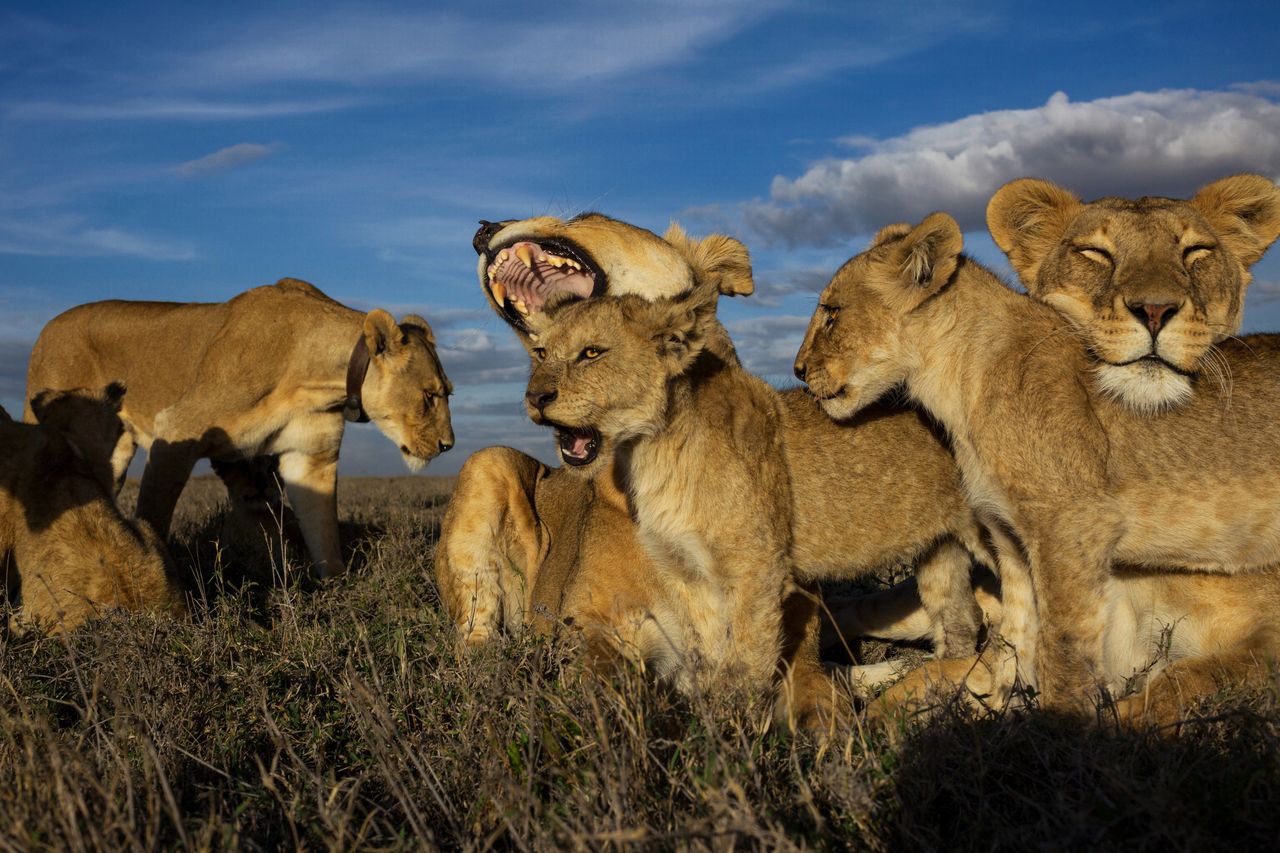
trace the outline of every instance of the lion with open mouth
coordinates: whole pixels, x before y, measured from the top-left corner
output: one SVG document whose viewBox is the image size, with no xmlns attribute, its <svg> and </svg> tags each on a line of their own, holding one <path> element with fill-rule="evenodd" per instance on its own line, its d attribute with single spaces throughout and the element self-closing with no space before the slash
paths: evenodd
<svg viewBox="0 0 1280 853">
<path fill-rule="evenodd" d="M 619 486 L 614 449 L 601 440 L 600 424 L 551 422 L 563 468 L 554 469 L 510 448 L 487 448 L 467 459 L 445 517 L 434 563 L 442 599 L 465 642 L 484 643 L 503 630 L 511 633 L 569 623 L 582 633 L 588 652 L 600 662 L 628 659 L 644 664 L 663 653 L 645 640 L 650 617 L 668 592 L 655 585 L 652 564 L 638 538 L 630 496 Z M 835 718 L 832 683 L 817 659 L 816 583 L 825 579 L 849 579 L 892 565 L 914 562 L 939 653 L 958 655 L 973 652 L 979 620 L 968 581 L 973 555 L 988 559 L 973 518 L 961 494 L 959 472 L 939 435 L 917 411 L 883 402 L 846 423 L 834 423 L 805 390 L 793 389 L 779 394 L 794 512 L 792 554 L 800 589 L 785 602 L 780 660 L 786 708 L 802 726 Z M 701 286 L 729 295 L 749 295 L 754 289 L 748 252 L 738 240 L 715 234 L 696 241 L 675 225 L 663 236 L 593 212 L 569 220 L 547 217 L 482 224 L 474 240 L 483 297 L 531 352 L 539 346 L 537 318 L 551 299 L 633 295 L 650 300 L 674 297 Z M 732 339 L 716 321 L 707 329 L 706 351 L 737 364 Z"/>
</svg>

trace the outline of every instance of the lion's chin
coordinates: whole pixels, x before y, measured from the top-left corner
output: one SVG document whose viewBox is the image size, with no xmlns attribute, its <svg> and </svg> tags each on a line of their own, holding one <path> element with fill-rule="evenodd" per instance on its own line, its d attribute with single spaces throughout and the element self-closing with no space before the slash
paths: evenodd
<svg viewBox="0 0 1280 853">
<path fill-rule="evenodd" d="M 1155 415 L 1181 406 L 1189 402 L 1193 394 L 1192 379 L 1158 359 L 1150 358 L 1122 365 L 1099 364 L 1095 370 L 1099 391 L 1140 414 Z"/>
<path fill-rule="evenodd" d="M 435 454 L 425 457 L 415 455 L 401 451 L 402 458 L 411 473 L 418 473 L 425 469 L 430 461 L 434 458 Z"/>
</svg>

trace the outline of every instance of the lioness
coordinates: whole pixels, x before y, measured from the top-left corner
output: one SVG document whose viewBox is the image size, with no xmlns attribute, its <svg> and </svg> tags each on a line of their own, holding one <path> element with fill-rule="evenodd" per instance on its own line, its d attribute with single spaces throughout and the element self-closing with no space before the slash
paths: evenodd
<svg viewBox="0 0 1280 853">
<path fill-rule="evenodd" d="M 163 546 L 148 528 L 137 529 L 122 517 L 111 494 L 110 457 L 123 429 L 118 414 L 124 389 L 114 383 L 98 391 L 79 389 L 62 392 L 43 392 L 28 402 L 39 424 L 17 424 L 0 408 L 0 562 L 17 573 L 5 577 L 12 597 L 14 581 L 21 582 L 21 608 L 17 621 L 19 626 L 33 626 L 55 632 L 73 629 L 101 608 L 150 609 L 178 616 L 186 612 L 185 596 L 168 574 Z"/>
<path fill-rule="evenodd" d="M 1105 198 L 1087 204 L 1068 191 L 1046 181 L 1025 178 L 1005 185 L 992 196 L 986 213 L 990 233 L 1031 293 L 1060 311 L 1079 332 L 1089 351 L 1099 389 L 1136 410 L 1154 414 L 1187 402 L 1196 379 L 1205 374 L 1220 383 L 1230 381 L 1214 346 L 1239 330 L 1250 269 L 1280 234 L 1280 189 L 1271 180 L 1257 175 L 1236 175 L 1204 186 L 1189 200 L 1147 197 L 1137 199 Z"/>
<path fill-rule="evenodd" d="M 120 414 L 130 432 L 114 458 L 116 480 L 122 477 L 137 443 L 149 451 L 138 500 L 138 515 L 163 536 L 168 530 L 174 507 L 197 459 L 209 458 L 227 482 L 232 501 L 242 498 L 240 484 L 252 480 L 251 461 L 264 456 L 279 456 L 279 470 L 319 578 L 343 571 L 336 506 L 337 462 L 346 420 L 370 420 L 398 446 L 408 466 L 416 470 L 454 444 L 447 399 L 452 389 L 436 355 L 434 335 L 426 321 L 410 314 L 399 323 L 379 308 L 364 314 L 339 304 L 308 283 L 286 278 L 273 285 L 251 289 L 222 304 L 103 301 L 73 308 L 50 321 L 34 345 L 27 377 L 28 396 L 42 389 L 66 389 L 121 378 L 131 390 Z"/>
<path fill-rule="evenodd" d="M 1155 419 L 1141 417 L 1086 381 L 1092 363 L 1056 311 L 1012 290 L 962 253 L 962 236 L 953 218 L 938 212 L 915 227 L 895 224 L 880 231 L 871 248 L 843 266 L 824 292 L 797 359 L 815 395 L 832 416 L 846 417 L 901 382 L 949 431 L 970 501 L 993 531 L 1013 536 L 1017 556 L 1029 560 L 1042 641 L 1035 658 L 1044 699 L 1049 705 L 1081 706 L 1105 677 L 1103 645 L 1107 604 L 1114 601 L 1114 564 L 1229 573 L 1272 566 L 1280 555 L 1280 487 L 1273 483 L 1280 457 L 1280 337 L 1252 336 L 1219 345 L 1234 377 L 1230 388 L 1202 386 L 1190 402 Z"/>
<path fill-rule="evenodd" d="M 652 567 L 639 541 L 611 459 L 580 473 L 572 469 L 594 451 L 589 437 L 564 432 L 559 447 L 567 468 L 553 469 L 509 448 L 488 448 L 467 459 L 445 517 L 434 563 L 443 600 L 467 642 L 486 642 L 501 626 L 516 632 L 528 621 L 571 619 L 600 650 L 625 649 L 633 617 L 653 602 Z M 969 549 L 983 550 L 960 490 L 959 474 L 945 445 L 918 411 L 882 404 L 845 424 L 834 424 L 802 389 L 781 392 L 782 427 L 795 507 L 793 553 L 802 582 L 850 577 L 900 562 L 916 561 L 942 651 L 957 655 L 974 647 L 978 618 L 968 589 Z M 552 294 L 566 290 L 582 297 L 632 294 L 650 300 L 709 285 L 726 294 L 749 294 L 753 288 L 747 249 L 735 239 L 716 235 L 697 241 L 674 226 L 664 238 L 597 213 L 565 221 L 549 217 L 482 225 L 476 236 L 481 291 L 529 350 L 538 345 L 528 324 Z M 810 599 L 798 594 L 788 602 L 784 660 L 794 667 L 790 684 L 801 707 L 823 705 L 831 687 L 813 652 L 817 624 Z M 736 360 L 731 341 L 718 324 L 708 334 L 706 349 L 729 363 Z M 797 652 L 802 638 L 811 644 L 806 654 Z"/>
<path fill-rule="evenodd" d="M 525 402 L 533 421 L 556 428 L 565 460 L 585 471 L 615 458 L 614 475 L 624 490 L 653 573 L 654 599 L 633 637 L 639 657 L 688 691 L 699 680 L 759 689 L 769 683 L 781 655 L 782 603 L 793 587 L 791 535 L 793 505 L 781 431 L 782 415 L 777 392 L 736 364 L 706 350 L 707 338 L 721 331 L 715 320 L 716 289 L 704 284 L 680 299 L 650 301 L 631 296 L 579 300 L 540 312 L 529 324 L 538 336 Z"/>
</svg>

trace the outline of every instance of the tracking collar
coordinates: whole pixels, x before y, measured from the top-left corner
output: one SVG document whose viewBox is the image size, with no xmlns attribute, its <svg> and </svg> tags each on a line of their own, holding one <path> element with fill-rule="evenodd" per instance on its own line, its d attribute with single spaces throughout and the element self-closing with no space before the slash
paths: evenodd
<svg viewBox="0 0 1280 853">
<path fill-rule="evenodd" d="M 348 365 L 346 381 L 346 395 L 343 405 L 343 416 L 346 421 L 357 423 L 367 423 L 370 419 L 362 404 L 362 387 L 368 370 L 370 355 L 364 335 L 362 333 L 353 349 Z"/>
</svg>

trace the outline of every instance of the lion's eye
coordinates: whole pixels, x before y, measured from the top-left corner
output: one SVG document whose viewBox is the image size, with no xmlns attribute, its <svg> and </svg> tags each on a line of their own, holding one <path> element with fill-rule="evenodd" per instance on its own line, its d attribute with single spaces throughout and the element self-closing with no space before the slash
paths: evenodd
<svg viewBox="0 0 1280 853">
<path fill-rule="evenodd" d="M 1209 255 L 1213 250 L 1214 246 L 1200 244 L 1187 247 L 1183 252 L 1183 259 L 1184 265 L 1189 266 L 1193 264 L 1197 261 Z"/>
<path fill-rule="evenodd" d="M 587 347 L 581 352 L 580 357 L 581 360 L 595 360 L 603 354 L 604 350 L 594 347 Z"/>
<path fill-rule="evenodd" d="M 825 325 L 828 326 L 832 325 L 838 317 L 841 310 L 840 306 L 824 305 L 820 306 L 826 314 Z"/>
<path fill-rule="evenodd" d="M 543 361 L 546 357 L 547 353 L 545 348 L 538 347 L 533 349 L 531 352 L 535 360 L 539 362 Z"/>
<path fill-rule="evenodd" d="M 1075 248 L 1077 252 L 1087 258 L 1095 262 L 1105 264 L 1110 266 L 1114 264 L 1113 258 L 1109 251 L 1103 248 L 1094 246 L 1082 246 Z"/>
</svg>

